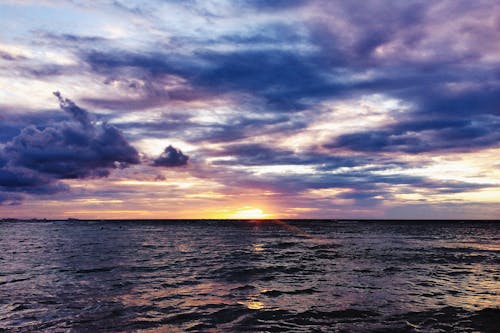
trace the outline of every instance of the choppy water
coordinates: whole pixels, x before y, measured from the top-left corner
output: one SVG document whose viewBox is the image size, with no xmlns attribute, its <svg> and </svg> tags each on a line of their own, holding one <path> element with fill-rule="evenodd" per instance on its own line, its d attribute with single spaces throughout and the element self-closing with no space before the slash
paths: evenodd
<svg viewBox="0 0 500 333">
<path fill-rule="evenodd" d="M 428 222 L 424 223 L 307 221 L 299 222 L 226 222 L 206 221 L 132 222 L 47 221 L 43 222 L 0 222 L 0 331 L 45 331 L 104 332 L 129 331 L 152 332 L 280 332 L 284 331 L 297 332 L 500 332 L 500 223 Z"/>
</svg>

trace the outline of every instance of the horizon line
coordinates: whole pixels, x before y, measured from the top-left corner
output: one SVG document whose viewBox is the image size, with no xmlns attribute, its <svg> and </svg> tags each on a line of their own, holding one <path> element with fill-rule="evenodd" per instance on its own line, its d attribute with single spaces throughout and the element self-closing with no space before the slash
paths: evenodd
<svg viewBox="0 0 500 333">
<path fill-rule="evenodd" d="M 468 221 L 473 222 L 477 221 L 480 222 L 500 222 L 500 219 L 460 219 L 424 218 L 420 219 L 394 218 L 381 219 L 377 218 L 372 219 L 370 218 L 346 218 L 348 219 L 340 218 L 263 218 L 259 219 L 245 218 L 236 219 L 222 218 L 122 218 L 118 219 L 114 218 L 52 218 L 9 218 L 11 217 L 4 218 L 0 217 L 0 222 L 19 221 L 88 221 L 90 222 L 107 221 L 111 222 L 116 221 L 196 221 L 276 221 L 284 220 L 289 221 L 313 221 L 336 222 L 356 222 L 360 221 L 365 222 L 377 222 L 386 221 L 395 222 L 399 221 L 404 222 L 408 221 L 409 222 L 444 221 L 457 222 L 461 221 L 466 222 Z"/>
</svg>

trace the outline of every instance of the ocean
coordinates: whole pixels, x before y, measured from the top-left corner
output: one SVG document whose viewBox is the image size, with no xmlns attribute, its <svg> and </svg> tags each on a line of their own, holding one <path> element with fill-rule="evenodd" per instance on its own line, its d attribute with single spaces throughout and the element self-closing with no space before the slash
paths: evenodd
<svg viewBox="0 0 500 333">
<path fill-rule="evenodd" d="M 95 221 L 70 220 L 66 221 L 0 221 L 0 332 L 500 332 L 500 222 L 490 221 L 237 221 Z"/>
</svg>

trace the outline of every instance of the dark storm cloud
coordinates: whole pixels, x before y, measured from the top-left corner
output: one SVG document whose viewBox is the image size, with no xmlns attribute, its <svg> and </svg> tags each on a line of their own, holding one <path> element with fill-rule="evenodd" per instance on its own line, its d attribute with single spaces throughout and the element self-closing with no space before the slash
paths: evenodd
<svg viewBox="0 0 500 333">
<path fill-rule="evenodd" d="M 27 168 L 17 167 L 5 167 L 0 168 L 0 190 L 7 192 L 20 192 L 32 194 L 53 194 L 62 191 L 67 190 L 68 186 L 58 182 L 49 176 L 41 174 L 33 170 Z"/>
<path fill-rule="evenodd" d="M 139 164 L 138 152 L 127 141 L 121 132 L 111 125 L 103 124 L 99 127 L 87 128 L 68 123 L 40 130 L 33 126 L 23 129 L 20 134 L 5 146 L 4 150 L 13 164 L 24 167 L 44 173 L 50 174 L 59 179 L 70 178 L 103 177 L 109 175 L 109 169 L 126 166 L 128 164 Z"/>
<path fill-rule="evenodd" d="M 21 132 L 21 130 L 33 124 L 37 124 L 37 128 L 41 129 L 52 126 L 55 123 L 67 121 L 67 116 L 59 110 L 43 110 L 43 112 L 33 112 L 33 110 L 22 110 L 22 113 L 14 107 L 6 107 L 0 109 L 0 143 L 6 143 L 11 140 Z"/>
<path fill-rule="evenodd" d="M 50 194 L 68 189 L 66 185 L 58 182 L 59 179 L 107 177 L 110 169 L 126 167 L 130 164 L 136 164 L 140 163 L 138 152 L 128 142 L 122 133 L 115 127 L 106 123 L 98 124 L 93 121 L 93 116 L 70 100 L 62 97 L 59 93 L 55 93 L 59 100 L 61 109 L 69 114 L 73 120 L 55 123 L 42 128 L 31 125 L 22 129 L 19 134 L 6 143 L 0 155 L 0 191 L 5 192 L 17 192 L 33 194 Z"/>
<path fill-rule="evenodd" d="M 0 171 L 1 169 L 1 168 L 5 167 L 8 161 L 6 156 L 2 153 L 4 152 L 0 150 Z"/>
<path fill-rule="evenodd" d="M 187 164 L 189 157 L 183 154 L 182 151 L 170 145 L 164 149 L 164 151 L 158 158 L 154 159 L 152 165 L 159 167 L 172 167 L 183 166 Z"/>
<path fill-rule="evenodd" d="M 20 128 L 14 124 L 10 123 L 0 123 L 0 143 L 3 143 L 8 141 L 13 137 L 20 133 Z"/>
<path fill-rule="evenodd" d="M 42 174 L 36 171 L 27 168 L 16 166 L 12 166 L 7 155 L 0 151 L 0 204 L 16 204 L 21 202 L 23 198 L 23 194 L 48 195 L 67 190 L 69 187 L 59 182 L 50 176 Z"/>
</svg>

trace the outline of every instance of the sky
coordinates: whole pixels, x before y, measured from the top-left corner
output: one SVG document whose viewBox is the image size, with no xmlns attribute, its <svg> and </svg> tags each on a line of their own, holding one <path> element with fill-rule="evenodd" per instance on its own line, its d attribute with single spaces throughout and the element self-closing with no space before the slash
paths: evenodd
<svg viewBox="0 0 500 333">
<path fill-rule="evenodd" d="M 4 0 L 0 2 L 0 217 L 34 218 L 335 218 L 444 219 L 487 219 L 500 218 L 500 3 L 495 0 L 392 1 L 240 0 L 50 1 Z"/>
</svg>

